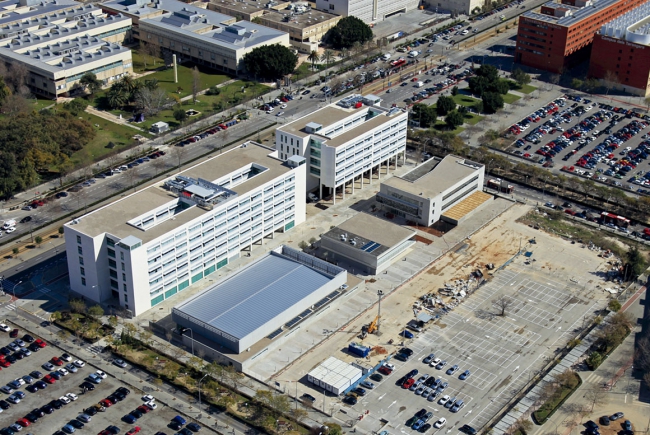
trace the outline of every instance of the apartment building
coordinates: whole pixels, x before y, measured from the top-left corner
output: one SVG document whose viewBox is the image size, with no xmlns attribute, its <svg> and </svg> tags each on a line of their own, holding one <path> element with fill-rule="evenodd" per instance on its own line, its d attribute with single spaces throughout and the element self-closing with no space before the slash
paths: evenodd
<svg viewBox="0 0 650 435">
<path fill-rule="evenodd" d="M 223 154 L 207 160 L 161 182 L 125 197 L 65 224 L 66 248 L 71 290 L 91 301 L 121 306 L 136 316 L 193 285 L 238 258 L 243 250 L 249 250 L 277 231 L 287 231 L 305 220 L 305 188 L 306 166 L 303 159 L 297 156 L 286 161 L 279 159 L 277 151 L 253 142 L 247 142 Z"/>
<path fill-rule="evenodd" d="M 126 74 L 132 73 L 131 51 L 120 45 L 131 28 L 131 19 L 121 15 L 109 16 L 95 6 L 60 0 L 36 2 L 25 0 L 0 2 L 0 7 L 4 6 L 7 10 L 0 19 L 0 60 L 10 64 L 22 64 L 29 71 L 24 81 L 33 93 L 55 99 L 60 96 L 72 96 L 83 90 L 76 85 L 86 72 L 92 72 L 106 85 Z"/>
<path fill-rule="evenodd" d="M 316 0 L 316 8 L 323 11 L 343 16 L 355 16 L 368 24 L 385 20 L 391 16 L 413 10 L 418 8 L 421 0 L 321 0 Z"/>
<path fill-rule="evenodd" d="M 366 104 L 377 100 L 369 96 L 353 95 L 316 111 L 297 120 L 276 128 L 275 146 L 281 159 L 286 160 L 296 156 L 304 157 L 309 167 L 306 182 L 308 191 L 317 190 L 321 199 L 324 192 L 330 194 L 341 188 L 345 199 L 345 185 L 351 183 L 353 192 L 356 180 L 360 179 L 362 187 L 367 174 L 372 183 L 372 174 L 376 172 L 380 176 L 380 167 L 385 164 L 388 171 L 391 160 L 397 162 L 398 157 L 405 157 L 408 116 L 407 112 L 397 108 L 386 109 L 379 106 Z"/>
<path fill-rule="evenodd" d="M 595 36 L 590 61 L 589 76 L 601 79 L 605 79 L 609 72 L 614 73 L 616 83 L 615 87 L 624 91 L 645 97 L 650 96 L 650 35 L 648 31 L 650 27 L 650 3 L 645 3 L 603 26 Z"/>
<path fill-rule="evenodd" d="M 594 37 L 596 33 L 603 25 L 635 8 L 647 0 L 562 0 L 561 2 L 555 1 L 550 1 L 542 5 L 539 12 L 528 11 L 522 15 L 519 22 L 515 55 L 515 62 L 528 66 L 551 72 L 558 73 L 589 58 Z"/>
</svg>

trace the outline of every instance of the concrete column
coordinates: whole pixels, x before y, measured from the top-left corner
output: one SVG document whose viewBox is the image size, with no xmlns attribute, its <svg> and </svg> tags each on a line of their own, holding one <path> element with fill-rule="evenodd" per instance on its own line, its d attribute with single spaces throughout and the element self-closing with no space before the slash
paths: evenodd
<svg viewBox="0 0 650 435">
<path fill-rule="evenodd" d="M 353 175 L 352 181 L 351 186 L 352 184 L 352 195 L 354 195 L 355 183 L 355 178 L 357 178 Z"/>
<path fill-rule="evenodd" d="M 342 200 L 345 201 L 346 187 L 346 183 L 344 179 L 342 186 Z"/>
<path fill-rule="evenodd" d="M 336 187 L 337 189 L 336 185 L 335 185 L 332 190 L 333 192 L 332 196 L 333 198 L 333 205 L 337 204 L 336 203 Z"/>
<path fill-rule="evenodd" d="M 323 195 L 322 182 L 321 184 L 319 181 L 319 199 L 321 199 L 322 201 Z"/>
<path fill-rule="evenodd" d="M 378 166 L 378 181 L 380 181 L 381 171 L 381 160 Z"/>
</svg>

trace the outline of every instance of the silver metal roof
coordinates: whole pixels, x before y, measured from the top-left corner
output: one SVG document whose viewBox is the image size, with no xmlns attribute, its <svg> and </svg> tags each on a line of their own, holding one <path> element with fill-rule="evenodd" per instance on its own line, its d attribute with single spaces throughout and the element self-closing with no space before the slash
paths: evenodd
<svg viewBox="0 0 650 435">
<path fill-rule="evenodd" d="M 232 274 L 230 277 L 174 308 L 179 311 L 239 339 L 243 338 L 282 313 L 329 282 L 332 277 L 271 251 L 271 253 L 242 270 Z"/>
</svg>

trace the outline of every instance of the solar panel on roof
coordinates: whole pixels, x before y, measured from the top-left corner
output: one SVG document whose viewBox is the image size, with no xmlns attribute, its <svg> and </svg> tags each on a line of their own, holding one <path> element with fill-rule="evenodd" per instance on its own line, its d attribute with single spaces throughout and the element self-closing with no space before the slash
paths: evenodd
<svg viewBox="0 0 650 435">
<path fill-rule="evenodd" d="M 332 299 L 339 295 L 341 293 L 337 290 L 333 292 L 328 295 L 327 294 L 327 298 Z"/>
<path fill-rule="evenodd" d="M 361 247 L 361 250 L 365 251 L 368 248 L 374 244 L 375 242 L 370 241 L 368 242 Z"/>
<path fill-rule="evenodd" d="M 267 338 L 272 340 L 273 339 L 282 333 L 282 328 L 279 328 L 273 332 L 266 337 Z"/>
<path fill-rule="evenodd" d="M 313 305 L 316 310 L 318 309 L 329 302 L 331 298 L 327 297 L 322 299 Z"/>
<path fill-rule="evenodd" d="M 368 249 L 367 250 L 368 253 L 370 253 L 377 249 L 382 245 L 378 243 L 375 243 L 373 246 Z"/>
<path fill-rule="evenodd" d="M 307 309 L 297 316 L 303 318 L 308 316 L 312 313 L 311 309 Z"/>
<path fill-rule="evenodd" d="M 303 319 L 299 316 L 297 316 L 285 324 L 286 327 L 289 328 L 293 327 L 295 325 L 301 321 Z"/>
</svg>

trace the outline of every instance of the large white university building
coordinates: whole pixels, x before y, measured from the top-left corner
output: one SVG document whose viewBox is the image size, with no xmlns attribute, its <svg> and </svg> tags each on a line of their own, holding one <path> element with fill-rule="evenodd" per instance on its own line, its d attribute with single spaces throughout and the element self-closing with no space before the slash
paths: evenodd
<svg viewBox="0 0 650 435">
<path fill-rule="evenodd" d="M 240 252 L 278 231 L 286 231 L 305 221 L 306 169 L 303 158 L 279 159 L 276 151 L 253 142 L 248 142 L 221 155 L 209 159 L 163 181 L 132 194 L 65 224 L 66 247 L 71 290 L 91 301 L 111 303 L 124 308 L 134 315 L 138 315 L 196 283 L 240 256 Z"/>
<path fill-rule="evenodd" d="M 276 148 L 280 158 L 285 160 L 295 156 L 303 156 L 308 166 L 307 177 L 307 191 L 318 190 L 321 199 L 324 187 L 329 194 L 351 182 L 354 191 L 354 181 L 358 179 L 364 180 L 367 175 L 372 183 L 372 173 L 379 170 L 381 165 L 386 164 L 387 168 L 390 162 L 400 156 L 405 157 L 408 113 L 398 108 L 386 109 L 374 104 L 376 100 L 370 96 L 363 98 L 358 95 L 353 95 L 276 129 Z M 345 188 L 343 188 L 343 198 L 345 198 Z"/>
</svg>

